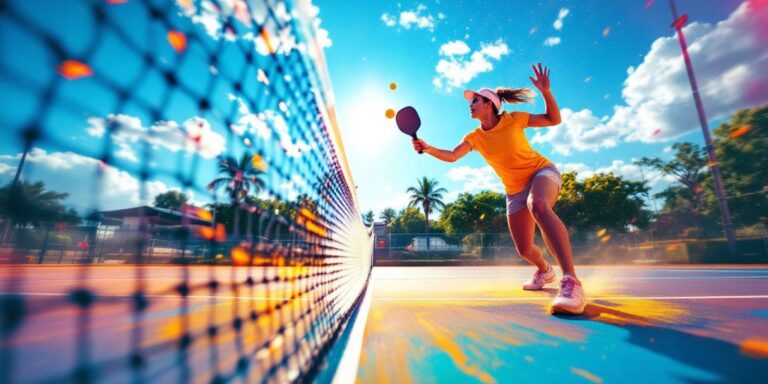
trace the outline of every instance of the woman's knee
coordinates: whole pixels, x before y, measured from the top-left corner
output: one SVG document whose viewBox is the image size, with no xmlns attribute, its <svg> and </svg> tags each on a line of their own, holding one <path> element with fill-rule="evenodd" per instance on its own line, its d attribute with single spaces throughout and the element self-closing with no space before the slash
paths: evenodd
<svg viewBox="0 0 768 384">
<path fill-rule="evenodd" d="M 549 203 L 543 196 L 530 195 L 527 200 L 527 205 L 528 209 L 534 218 L 539 218 L 545 215 L 547 215 L 552 211 Z"/>
</svg>

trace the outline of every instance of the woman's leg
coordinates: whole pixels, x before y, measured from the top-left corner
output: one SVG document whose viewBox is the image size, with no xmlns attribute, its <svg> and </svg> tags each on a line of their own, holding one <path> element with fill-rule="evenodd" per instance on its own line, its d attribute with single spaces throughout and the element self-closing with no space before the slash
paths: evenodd
<svg viewBox="0 0 768 384">
<path fill-rule="evenodd" d="M 562 222 L 557 216 L 552 209 L 557 199 L 559 191 L 559 187 L 557 183 L 551 179 L 545 176 L 538 176 L 533 178 L 527 204 L 531 215 L 540 228 L 550 250 L 557 259 L 564 274 L 566 274 L 576 277 L 569 237 L 567 230 Z"/>
<path fill-rule="evenodd" d="M 543 257 L 543 253 L 539 247 L 534 244 L 534 240 L 535 222 L 528 209 L 521 209 L 518 211 L 508 215 L 508 225 L 517 251 L 520 256 L 537 267 L 540 272 L 547 272 L 549 265 Z"/>
</svg>

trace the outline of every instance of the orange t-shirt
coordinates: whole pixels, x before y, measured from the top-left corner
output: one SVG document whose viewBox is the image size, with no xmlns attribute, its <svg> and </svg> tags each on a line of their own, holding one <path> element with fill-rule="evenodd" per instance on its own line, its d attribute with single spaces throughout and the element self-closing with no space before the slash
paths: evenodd
<svg viewBox="0 0 768 384">
<path fill-rule="evenodd" d="M 495 171 L 504 185 L 506 194 L 515 194 L 521 192 L 527 185 L 530 179 L 538 170 L 554 165 L 548 159 L 532 149 L 523 131 L 528 126 L 529 112 L 514 112 L 510 113 L 504 112 L 500 117 L 498 124 L 488 131 L 478 127 L 469 133 L 462 139 L 471 145 L 473 149 L 480 153 L 485 160 Z"/>
</svg>

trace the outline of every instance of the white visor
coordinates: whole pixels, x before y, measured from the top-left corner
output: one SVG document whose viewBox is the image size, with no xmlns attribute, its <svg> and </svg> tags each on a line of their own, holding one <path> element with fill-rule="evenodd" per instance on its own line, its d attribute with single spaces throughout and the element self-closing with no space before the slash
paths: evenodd
<svg viewBox="0 0 768 384">
<path fill-rule="evenodd" d="M 479 95 L 491 100 L 496 107 L 500 112 L 501 108 L 501 101 L 495 91 L 487 88 L 483 88 L 477 91 L 469 90 L 465 90 L 463 94 L 466 100 L 471 101 L 476 96 L 474 95 Z"/>
</svg>

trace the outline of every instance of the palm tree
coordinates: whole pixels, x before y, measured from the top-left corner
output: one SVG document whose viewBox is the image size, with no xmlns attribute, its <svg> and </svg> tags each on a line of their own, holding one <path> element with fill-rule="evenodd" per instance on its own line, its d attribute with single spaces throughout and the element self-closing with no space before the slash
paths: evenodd
<svg viewBox="0 0 768 384">
<path fill-rule="evenodd" d="M 241 157 L 238 162 L 232 155 L 219 159 L 219 173 L 223 175 L 215 179 L 208 184 L 208 189 L 214 191 L 223 185 L 232 200 L 234 211 L 233 235 L 236 239 L 239 235 L 239 209 L 240 201 L 244 199 L 252 190 L 256 193 L 265 186 L 264 182 L 261 178 L 263 171 L 253 165 L 253 154 L 246 152 Z"/>
<path fill-rule="evenodd" d="M 417 187 L 409 187 L 406 192 L 412 193 L 409 198 L 410 200 L 409 207 L 421 206 L 425 215 L 425 233 L 428 234 L 429 230 L 429 214 L 436 208 L 442 208 L 446 206 L 442 200 L 443 194 L 448 191 L 444 188 L 438 188 L 438 182 L 434 179 L 429 179 L 426 177 L 422 177 L 421 179 L 417 179 Z M 429 236 L 427 234 L 427 240 L 429 240 Z M 430 246 L 428 242 L 426 246 Z"/>
<path fill-rule="evenodd" d="M 375 218 L 373 211 L 369 210 L 362 215 L 362 219 L 366 226 L 368 226 L 372 224 Z"/>
<path fill-rule="evenodd" d="M 379 218 L 381 219 L 385 222 L 387 226 L 394 220 L 397 215 L 397 213 L 395 209 L 391 208 L 385 208 L 380 214 Z"/>
<path fill-rule="evenodd" d="M 29 225 L 36 227 L 49 227 L 58 222 L 76 224 L 80 222 L 80 218 L 73 209 L 67 209 L 61 202 L 68 197 L 68 193 L 61 193 L 49 190 L 42 181 L 30 182 L 20 180 L 16 183 L 10 183 L 0 188 L 0 220 L 6 221 L 2 235 L 2 244 L 7 241 L 13 227 L 17 226 L 22 227 Z"/>
</svg>

